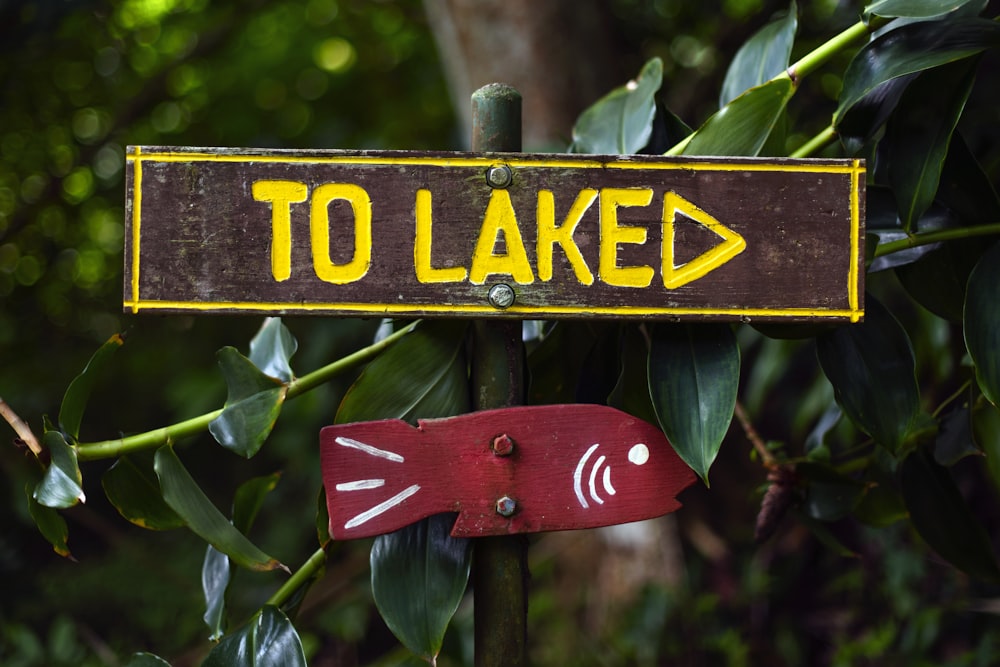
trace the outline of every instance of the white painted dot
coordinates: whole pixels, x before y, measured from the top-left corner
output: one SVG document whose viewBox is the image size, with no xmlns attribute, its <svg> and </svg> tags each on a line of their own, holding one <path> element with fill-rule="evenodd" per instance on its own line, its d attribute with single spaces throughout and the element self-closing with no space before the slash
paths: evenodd
<svg viewBox="0 0 1000 667">
<path fill-rule="evenodd" d="M 648 461 L 649 457 L 649 451 L 647 446 L 642 443 L 637 443 L 629 450 L 628 457 L 630 462 L 636 465 L 642 465 Z"/>
</svg>

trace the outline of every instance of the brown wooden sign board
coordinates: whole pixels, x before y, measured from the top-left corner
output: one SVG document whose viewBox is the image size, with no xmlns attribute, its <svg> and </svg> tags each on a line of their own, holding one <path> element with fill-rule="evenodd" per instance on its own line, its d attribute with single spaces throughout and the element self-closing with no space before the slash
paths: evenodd
<svg viewBox="0 0 1000 667">
<path fill-rule="evenodd" d="M 735 158 L 259 150 L 249 149 L 132 147 L 128 148 L 124 302 L 126 312 L 176 312 L 538 318 L 632 318 L 676 320 L 857 321 L 863 316 L 865 174 L 863 161 Z"/>
</svg>

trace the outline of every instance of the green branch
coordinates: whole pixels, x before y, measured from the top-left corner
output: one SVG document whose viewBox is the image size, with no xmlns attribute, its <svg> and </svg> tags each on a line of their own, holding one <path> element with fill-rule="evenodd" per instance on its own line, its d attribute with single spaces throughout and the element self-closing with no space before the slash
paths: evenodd
<svg viewBox="0 0 1000 667">
<path fill-rule="evenodd" d="M 265 604 L 279 607 L 283 604 L 314 576 L 318 573 L 325 563 L 326 559 L 325 547 L 321 547 L 272 595 Z"/>
<path fill-rule="evenodd" d="M 77 458 L 82 461 L 116 457 L 126 454 L 160 446 L 168 442 L 200 433 L 208 429 L 210 423 L 222 414 L 223 408 L 209 413 L 165 427 L 122 438 L 90 443 L 81 443 L 77 445 Z M 288 386 L 286 399 L 291 399 L 313 389 L 340 374 L 375 357 L 385 349 L 413 330 L 419 321 L 410 324 L 378 342 L 370 345 L 299 378 L 293 379 Z"/>
<path fill-rule="evenodd" d="M 879 245 L 876 249 L 874 257 L 879 257 L 916 247 L 944 241 L 985 236 L 1000 235 L 1000 223 L 993 223 L 984 225 L 932 231 L 913 234 L 907 237 Z M 878 230 L 872 230 L 876 235 Z"/>
<path fill-rule="evenodd" d="M 885 24 L 886 20 L 874 18 L 867 24 L 861 21 L 840 33 L 804 56 L 787 68 L 787 74 L 796 85 L 801 79 L 810 74 L 823 65 L 841 51 L 849 47 L 855 42 Z"/>
<path fill-rule="evenodd" d="M 795 151 L 788 156 L 794 158 L 804 158 L 809 157 L 834 142 L 837 138 L 837 133 L 832 125 L 826 128 Z"/>
</svg>

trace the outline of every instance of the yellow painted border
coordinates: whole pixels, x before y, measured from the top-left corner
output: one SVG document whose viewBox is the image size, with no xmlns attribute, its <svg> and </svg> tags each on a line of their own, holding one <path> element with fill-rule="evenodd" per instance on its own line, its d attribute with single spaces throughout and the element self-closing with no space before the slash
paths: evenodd
<svg viewBox="0 0 1000 667">
<path fill-rule="evenodd" d="M 170 152 L 142 152 L 142 146 L 130 147 L 126 160 L 133 163 L 132 260 L 131 299 L 123 301 L 123 307 L 134 313 L 144 310 L 236 311 L 251 312 L 315 312 L 398 315 L 459 313 L 474 315 L 497 315 L 499 311 L 489 305 L 459 304 L 380 304 L 376 303 L 218 302 L 141 300 L 139 289 L 142 162 L 234 162 L 365 165 L 420 165 L 446 168 L 488 166 L 503 162 L 510 167 L 690 171 L 738 171 L 850 174 L 850 264 L 848 268 L 848 309 L 820 309 L 798 308 L 767 309 L 671 308 L 616 306 L 594 307 L 562 306 L 513 306 L 501 312 L 506 315 L 522 315 L 526 317 L 580 315 L 643 317 L 688 317 L 695 316 L 791 318 L 802 319 L 846 319 L 857 323 L 865 314 L 859 304 L 860 194 L 860 179 L 866 170 L 859 159 L 835 165 L 825 161 L 785 163 L 746 161 L 702 161 L 696 160 L 655 162 L 622 160 L 556 159 L 493 156 L 343 155 L 258 155 L 243 153 Z"/>
</svg>

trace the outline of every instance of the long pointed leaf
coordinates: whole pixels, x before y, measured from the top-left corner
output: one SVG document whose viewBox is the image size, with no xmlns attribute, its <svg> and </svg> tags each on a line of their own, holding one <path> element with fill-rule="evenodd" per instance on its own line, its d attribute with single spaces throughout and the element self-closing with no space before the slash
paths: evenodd
<svg viewBox="0 0 1000 667">
<path fill-rule="evenodd" d="M 838 108 L 834 117 L 834 124 L 838 127 L 848 110 L 879 85 L 901 76 L 918 72 L 974 55 L 988 48 L 1000 45 L 1000 23 L 983 19 L 964 19 L 952 21 L 928 21 L 908 24 L 887 32 L 865 45 L 854 58 L 846 70 Z"/>
<path fill-rule="evenodd" d="M 833 386 L 837 403 L 852 422 L 892 452 L 896 452 L 907 436 L 920 411 L 913 352 L 906 332 L 887 309 L 873 297 L 866 295 L 866 310 L 864 322 L 836 329 L 817 337 L 817 352 L 821 367 Z"/>
<path fill-rule="evenodd" d="M 207 545 L 202 567 L 202 587 L 206 608 L 202 618 L 210 630 L 209 640 L 216 641 L 221 638 L 225 631 L 225 599 L 230 580 L 230 561 L 228 557 L 211 545 Z"/>
<path fill-rule="evenodd" d="M 55 509 L 42 505 L 35 500 L 29 483 L 25 489 L 27 495 L 29 514 L 43 536 L 53 547 L 54 552 L 64 557 L 72 558 L 68 545 L 68 527 L 62 516 Z"/>
<path fill-rule="evenodd" d="M 903 229 L 909 231 L 930 206 L 936 195 L 951 138 L 972 88 L 978 59 L 967 59 L 925 72 L 905 90 L 895 115 L 889 124 L 887 138 L 889 154 L 889 181 L 894 192 Z"/>
<path fill-rule="evenodd" d="M 106 495 L 112 504 L 125 519 L 141 527 L 153 530 L 165 530 L 179 528 L 185 525 L 184 520 L 165 503 L 160 490 L 158 481 L 153 470 L 151 461 L 129 456 L 123 456 L 112 465 L 102 477 L 102 485 Z"/>
<path fill-rule="evenodd" d="M 434 516 L 388 535 L 378 536 L 371 550 L 372 588 L 377 607 L 392 631 L 408 649 L 431 662 L 439 653 L 447 626 L 464 594 L 469 576 L 471 543 L 467 540 L 455 540 L 449 534 L 455 515 L 445 514 Z"/>
<path fill-rule="evenodd" d="M 581 114 L 573 128 L 573 143 L 570 152 L 602 154 L 634 154 L 643 149 L 650 140 L 656 110 L 655 97 L 662 84 L 663 65 L 659 58 L 653 58 L 646 63 L 635 81 L 614 90 L 599 100 Z"/>
<path fill-rule="evenodd" d="M 873 15 L 888 18 L 903 18 L 924 19 L 940 17 L 961 12 L 971 11 L 973 15 L 978 14 L 987 4 L 986 0 L 877 0 L 864 8 L 863 16 L 866 23 Z"/>
<path fill-rule="evenodd" d="M 793 1 L 785 15 L 769 23 L 755 33 L 737 52 L 727 71 L 720 94 L 719 107 L 723 107 L 749 89 L 760 85 L 773 78 L 788 68 L 797 26 L 797 4 Z"/>
<path fill-rule="evenodd" d="M 307 663 L 299 635 L 285 614 L 276 607 L 267 605 L 251 619 L 249 623 L 237 632 L 224 638 L 209 654 L 202 663 L 202 667 L 307 667 Z"/>
<path fill-rule="evenodd" d="M 996 406 L 1000 406 L 1000 301 L 997 297 L 1000 284 L 1000 243 L 996 243 L 981 258 L 969 277 L 964 314 L 964 331 L 966 347 L 975 365 L 977 381 L 985 397 Z"/>
<path fill-rule="evenodd" d="M 971 513 L 946 468 L 937 464 L 925 449 L 920 449 L 908 455 L 899 468 L 900 483 L 905 503 L 914 527 L 921 536 L 937 553 L 957 567 L 971 575 L 991 581 L 1000 580 L 1000 571 L 988 537 L 984 529 Z"/>
<path fill-rule="evenodd" d="M 733 415 L 739 381 L 740 353 L 736 338 L 728 325 L 659 325 L 654 330 L 648 359 L 649 390 L 659 424 L 679 456 L 708 484 L 708 471 L 716 457 Z"/>
<path fill-rule="evenodd" d="M 170 444 L 157 449 L 154 466 L 166 503 L 184 519 L 189 528 L 217 549 L 230 557 L 235 563 L 253 570 L 287 569 L 282 564 L 259 549 L 234 527 L 211 502 L 187 471 L 176 455 Z"/>
<path fill-rule="evenodd" d="M 79 436 L 79 429 L 86 406 L 95 383 L 109 363 L 113 355 L 123 344 L 124 340 L 120 334 L 115 334 L 95 352 L 82 372 L 71 382 L 64 395 L 60 409 L 59 418 L 60 427 L 75 441 Z"/>
<path fill-rule="evenodd" d="M 794 85 L 788 77 L 782 77 L 748 90 L 713 115 L 692 135 L 682 152 L 686 155 L 721 156 L 755 156 L 759 154 L 783 113 L 788 102 L 794 93 Z"/>
</svg>

